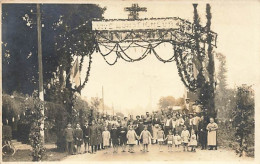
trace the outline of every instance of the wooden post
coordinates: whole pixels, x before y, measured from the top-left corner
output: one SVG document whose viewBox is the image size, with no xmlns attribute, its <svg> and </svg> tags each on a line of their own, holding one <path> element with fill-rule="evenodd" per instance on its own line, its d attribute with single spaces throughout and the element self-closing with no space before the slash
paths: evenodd
<svg viewBox="0 0 260 164">
<path fill-rule="evenodd" d="M 104 90 L 102 85 L 102 103 L 103 113 L 104 115 Z"/>
<path fill-rule="evenodd" d="M 40 4 L 37 4 L 37 25 L 38 41 L 38 64 L 39 80 L 39 99 L 42 101 L 44 101 L 44 97 L 43 84 L 43 74 L 42 57 L 42 49 L 41 32 L 42 25 L 41 23 L 41 19 Z M 43 138 L 43 143 L 44 141 L 44 120 L 41 124 L 41 130 L 40 132 Z M 44 116 L 44 109 L 43 107 L 42 113 Z"/>
</svg>

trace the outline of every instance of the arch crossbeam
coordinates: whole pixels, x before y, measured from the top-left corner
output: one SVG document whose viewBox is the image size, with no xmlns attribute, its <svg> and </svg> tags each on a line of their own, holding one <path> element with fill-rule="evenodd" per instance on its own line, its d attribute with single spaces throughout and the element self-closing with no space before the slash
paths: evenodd
<svg viewBox="0 0 260 164">
<path fill-rule="evenodd" d="M 168 18 L 162 18 L 140 19 L 131 20 L 127 19 L 115 20 L 92 20 L 92 29 L 96 42 L 96 49 L 104 58 L 109 65 L 114 65 L 118 60 L 120 58 L 128 62 L 133 62 L 142 60 L 149 54 L 153 53 L 157 59 L 165 63 L 176 61 L 179 74 L 184 84 L 189 90 L 194 91 L 197 89 L 196 76 L 196 72 L 200 62 L 206 62 L 197 60 L 206 60 L 207 47 L 208 41 L 207 39 L 210 34 L 211 40 L 210 44 L 212 47 L 216 47 L 217 34 L 211 31 L 207 31 L 206 28 L 196 25 L 196 26 L 188 21 L 177 17 L 170 17 Z M 155 49 L 164 43 L 168 43 L 172 45 L 172 49 L 173 55 L 167 59 L 163 59 Z M 144 49 L 140 57 L 136 58 L 131 57 L 131 54 L 127 54 L 127 50 L 138 48 Z M 107 61 L 107 56 L 112 53 L 115 54 L 115 60 L 111 62 Z"/>
</svg>

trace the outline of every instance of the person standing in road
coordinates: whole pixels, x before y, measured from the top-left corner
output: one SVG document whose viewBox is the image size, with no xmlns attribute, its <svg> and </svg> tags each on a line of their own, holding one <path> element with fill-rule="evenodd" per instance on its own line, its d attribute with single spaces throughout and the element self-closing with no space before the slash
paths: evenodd
<svg viewBox="0 0 260 164">
<path fill-rule="evenodd" d="M 91 154 L 95 154 L 97 150 L 98 141 L 97 140 L 98 134 L 98 130 L 96 125 L 96 121 L 94 120 L 93 120 L 91 125 L 90 128 L 90 140 L 91 150 Z"/>
<path fill-rule="evenodd" d="M 72 155 L 73 153 L 74 155 L 73 148 L 73 140 L 74 132 L 71 126 L 71 124 L 68 124 L 66 129 L 65 130 L 64 134 L 66 141 L 66 147 L 68 154 Z"/>
<path fill-rule="evenodd" d="M 125 152 L 126 147 L 127 143 L 127 137 L 126 136 L 127 132 L 127 128 L 122 125 L 124 124 L 120 123 L 119 132 L 119 138 L 120 146 L 122 146 L 122 152 Z"/>
<path fill-rule="evenodd" d="M 207 122 L 204 118 L 203 114 L 200 119 L 198 127 L 199 133 L 199 142 L 201 146 L 201 150 L 207 149 L 207 130 L 206 128 L 208 123 Z"/>
<path fill-rule="evenodd" d="M 179 115 L 181 114 L 177 114 L 176 117 L 177 117 L 176 124 L 176 133 L 181 134 L 183 128 L 184 122 L 183 118 Z"/>
<path fill-rule="evenodd" d="M 161 127 L 160 125 L 159 128 L 159 129 L 157 133 L 159 147 L 159 151 L 162 152 L 163 150 L 162 151 L 162 146 L 164 142 L 164 138 L 165 138 L 164 132 Z"/>
<path fill-rule="evenodd" d="M 176 133 L 175 137 L 174 135 L 174 140 L 175 148 L 177 148 L 176 152 L 177 150 L 178 152 L 181 150 L 179 150 L 181 143 L 181 138 L 179 134 L 180 133 Z"/>
<path fill-rule="evenodd" d="M 76 128 L 74 131 L 75 145 L 76 143 L 77 148 L 76 152 L 77 154 L 81 154 L 81 146 L 83 143 L 83 132 L 80 126 L 80 124 L 78 124 L 77 123 Z"/>
<path fill-rule="evenodd" d="M 161 124 L 160 120 L 156 114 L 155 115 L 153 121 L 152 119 L 153 129 L 153 143 L 156 144 L 157 144 L 157 138 L 158 140 L 157 133 L 159 129 L 160 124 Z"/>
<path fill-rule="evenodd" d="M 168 150 L 168 152 L 172 152 L 173 151 L 172 148 L 174 140 L 174 136 L 172 132 L 173 131 L 169 131 L 167 136 L 165 140 L 167 140 Z"/>
<path fill-rule="evenodd" d="M 127 136 L 129 147 L 129 151 L 130 153 L 134 153 L 134 146 L 136 143 L 136 139 L 138 139 L 138 137 L 136 133 L 133 129 L 133 126 L 130 126 L 128 132 L 127 131 Z"/>
<path fill-rule="evenodd" d="M 167 118 L 164 125 L 164 132 L 165 136 L 167 136 L 169 131 L 173 130 L 172 129 L 172 121 L 170 113 L 169 115 L 168 113 Z"/>
<path fill-rule="evenodd" d="M 197 137 L 195 133 L 195 131 L 193 128 L 191 131 L 191 135 L 189 145 L 190 148 L 191 146 L 191 152 L 196 152 L 197 141 Z"/>
<path fill-rule="evenodd" d="M 144 147 L 143 151 L 149 152 L 148 147 L 148 146 L 150 142 L 150 140 L 152 137 L 151 133 L 147 130 L 147 124 L 144 128 L 144 129 L 141 133 L 139 139 L 141 139 L 142 137 L 143 143 L 143 147 Z"/>
<path fill-rule="evenodd" d="M 117 153 L 118 152 L 119 140 L 119 128 L 118 130 L 117 125 L 113 124 L 112 127 L 110 134 L 111 132 L 111 137 L 114 151 L 113 152 L 113 153 Z"/>
<path fill-rule="evenodd" d="M 106 149 L 105 154 L 109 153 L 108 152 L 108 148 L 110 144 L 110 133 L 107 128 L 108 127 L 105 127 L 103 132 L 102 133 L 103 144 L 105 151 Z"/>
<path fill-rule="evenodd" d="M 85 149 L 84 153 L 90 152 L 89 149 L 89 126 L 87 121 L 83 127 L 82 126 L 83 134 L 84 148 Z"/>
<path fill-rule="evenodd" d="M 208 150 L 213 150 L 213 148 L 214 146 L 216 151 L 217 149 L 217 143 L 216 141 L 217 137 L 217 133 L 218 125 L 214 122 L 214 118 L 210 118 L 210 122 L 207 126 L 208 134 L 208 146 L 211 148 Z"/>
<path fill-rule="evenodd" d="M 200 119 L 200 118 L 198 113 L 194 113 L 193 124 L 193 128 L 196 136 L 198 139 L 198 131 L 199 133 L 198 127 Z"/>
<path fill-rule="evenodd" d="M 181 134 L 181 136 L 183 144 L 183 151 L 188 151 L 188 144 L 190 136 L 189 130 L 188 132 L 186 125 L 185 127 L 184 125 L 184 128 Z"/>
<path fill-rule="evenodd" d="M 99 118 L 96 127 L 97 125 L 97 149 L 100 150 L 102 149 L 102 144 L 103 146 L 102 141 L 102 137 L 103 127 L 102 123 L 100 119 Z"/>
</svg>

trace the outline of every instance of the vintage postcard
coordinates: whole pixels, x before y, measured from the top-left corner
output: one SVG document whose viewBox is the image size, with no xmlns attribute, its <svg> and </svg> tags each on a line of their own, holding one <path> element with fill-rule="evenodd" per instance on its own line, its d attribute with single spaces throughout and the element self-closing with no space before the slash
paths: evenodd
<svg viewBox="0 0 260 164">
<path fill-rule="evenodd" d="M 6 1 L 0 2 L 1 6 L 1 110 L 1 161 L 5 163 L 10 162 L 90 162 L 192 162 L 234 162 L 259 163 L 259 143 L 257 143 L 259 124 L 258 98 L 260 77 L 260 1 L 147 1 L 113 0 L 105 1 Z"/>
</svg>

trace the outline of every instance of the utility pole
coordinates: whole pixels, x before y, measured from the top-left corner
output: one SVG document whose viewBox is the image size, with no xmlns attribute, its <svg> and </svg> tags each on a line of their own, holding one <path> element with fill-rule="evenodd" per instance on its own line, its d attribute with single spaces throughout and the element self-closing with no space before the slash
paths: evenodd
<svg viewBox="0 0 260 164">
<path fill-rule="evenodd" d="M 104 115 L 104 90 L 102 85 L 102 101 L 103 113 Z"/>
<path fill-rule="evenodd" d="M 149 102 L 150 106 L 150 109 L 148 110 L 152 110 L 152 106 L 153 108 L 152 103 L 152 92 L 151 85 L 149 89 L 150 89 L 150 99 L 149 100 L 150 104 Z"/>
<path fill-rule="evenodd" d="M 114 117 L 114 106 L 112 102 L 112 105 L 113 115 Z"/>
<path fill-rule="evenodd" d="M 44 97 L 43 84 L 43 74 L 42 57 L 42 50 L 41 33 L 41 27 L 42 29 L 41 19 L 40 4 L 37 4 L 37 24 L 38 40 L 38 64 L 39 80 L 39 99 L 42 101 L 44 101 Z M 41 126 L 41 130 L 40 132 L 43 138 L 43 143 L 44 141 L 44 121 L 42 121 Z M 44 115 L 44 107 L 42 111 L 43 117 Z"/>
</svg>

